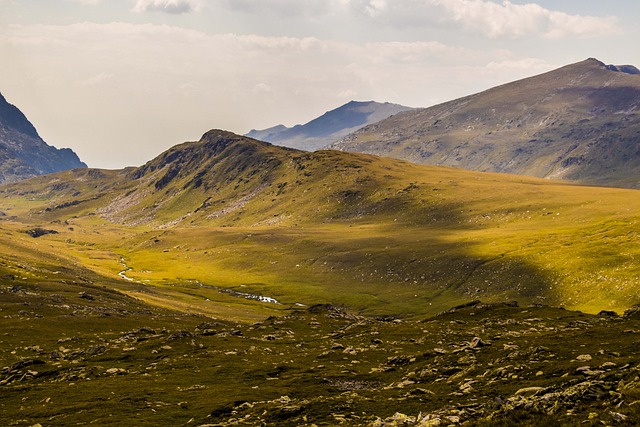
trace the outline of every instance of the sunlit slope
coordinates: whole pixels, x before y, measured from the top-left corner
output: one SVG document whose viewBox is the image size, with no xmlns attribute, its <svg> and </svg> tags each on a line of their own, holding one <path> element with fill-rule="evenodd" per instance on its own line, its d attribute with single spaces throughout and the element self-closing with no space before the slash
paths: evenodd
<svg viewBox="0 0 640 427">
<path fill-rule="evenodd" d="M 369 313 L 414 315 L 437 312 L 467 300 L 539 302 L 596 312 L 603 309 L 624 310 L 640 300 L 640 223 L 640 199 L 637 191 L 577 186 L 519 176 L 471 172 L 448 168 L 418 165 L 366 155 L 326 151 L 307 153 L 285 149 L 221 131 L 210 131 L 200 141 L 177 146 L 140 168 L 121 171 L 67 172 L 0 188 L 0 198 L 5 216 L 0 225 L 16 234 L 23 228 L 38 226 L 59 232 L 38 238 L 66 259 L 100 275 L 137 288 L 126 291 L 150 303 L 200 312 L 227 317 L 236 305 L 248 310 L 243 318 L 272 314 L 296 305 L 331 302 Z M 280 304 L 251 300 L 219 291 L 227 289 L 276 299 Z M 127 276 L 135 283 L 118 276 L 125 264 Z"/>
</svg>

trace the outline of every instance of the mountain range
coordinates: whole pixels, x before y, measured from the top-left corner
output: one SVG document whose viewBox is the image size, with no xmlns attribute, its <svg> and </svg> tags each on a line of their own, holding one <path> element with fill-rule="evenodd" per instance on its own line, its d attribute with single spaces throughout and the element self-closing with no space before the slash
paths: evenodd
<svg viewBox="0 0 640 427">
<path fill-rule="evenodd" d="M 411 108 L 396 104 L 388 103 L 380 103 L 372 101 L 366 102 L 352 101 L 333 110 L 327 112 L 321 116 L 303 125 L 297 125 L 291 128 L 281 125 L 262 130 L 251 130 L 246 136 L 283 146 L 309 151 L 313 151 L 324 148 L 345 136 L 367 125 L 380 121 L 400 112 L 410 110 Z"/>
<path fill-rule="evenodd" d="M 421 165 L 391 158 L 333 150 L 301 151 L 214 129 L 204 134 L 200 140 L 179 144 L 139 167 L 120 170 L 73 169 L 0 187 L 3 221 L 17 233 L 55 241 L 71 260 L 108 276 L 114 272 L 101 261 L 116 255 L 85 258 L 87 243 L 111 254 L 124 254 L 145 272 L 126 276 L 156 284 L 183 278 L 252 294 L 286 298 L 290 301 L 340 303 L 376 314 L 398 309 L 404 313 L 433 313 L 476 295 L 495 300 L 511 298 L 583 309 L 625 309 L 636 301 L 633 260 L 637 196 L 635 191 L 563 184 L 549 179 L 559 174 L 542 174 L 546 180 L 521 175 L 485 173 L 435 165 Z M 352 134 L 360 142 L 374 131 L 398 145 L 429 132 L 441 132 L 440 152 L 426 157 L 445 156 L 447 144 L 467 134 L 480 135 L 456 150 L 469 152 L 484 140 L 482 155 L 462 157 L 488 165 L 501 154 L 520 153 L 499 172 L 535 173 L 527 165 L 543 170 L 551 158 L 576 174 L 585 168 L 579 181 L 632 185 L 637 157 L 637 75 L 615 70 L 593 59 L 432 108 L 402 112 Z M 33 136 L 38 134 L 29 122 L 13 108 L 13 131 Z M 575 157 L 582 153 L 584 160 L 557 160 L 562 152 Z M 523 149 L 516 136 L 530 135 Z M 556 140 L 560 128 L 569 133 Z M 615 250 L 605 245 L 615 240 Z M 610 220 L 620 224 L 611 230 Z"/>
<path fill-rule="evenodd" d="M 246 136 L 288 147 L 310 151 L 328 147 L 340 150 L 387 156 L 423 164 L 442 165 L 474 170 L 518 174 L 546 178 L 567 180 L 583 184 L 640 188 L 640 112 L 640 71 L 632 65 L 607 65 L 595 59 L 589 59 L 550 72 L 493 88 L 483 92 L 431 107 L 416 109 L 389 103 L 351 101 L 305 124 L 290 128 L 280 125 L 264 130 L 252 130 Z M 72 150 L 48 146 L 38 134 L 35 128 L 18 108 L 10 104 L 0 94 L 0 182 L 11 182 L 38 175 L 85 166 Z"/>
<path fill-rule="evenodd" d="M 519 174 L 547 178 L 568 180 L 585 184 L 639 188 L 640 181 L 640 71 L 632 66 L 608 66 L 595 59 L 589 59 L 550 72 L 503 85 L 472 95 L 431 107 L 403 112 L 374 124 L 368 125 L 336 142 L 331 148 L 397 158 L 423 164 L 452 166 L 472 170 Z"/>
<path fill-rule="evenodd" d="M 15 106 L 11 104 L 0 93 L 0 183 L 6 183 L 13 182 L 39 175 L 51 173 L 69 169 L 87 167 L 71 149 L 66 148 L 60 149 L 47 145 L 39 135 L 35 128 L 22 112 Z"/>
</svg>

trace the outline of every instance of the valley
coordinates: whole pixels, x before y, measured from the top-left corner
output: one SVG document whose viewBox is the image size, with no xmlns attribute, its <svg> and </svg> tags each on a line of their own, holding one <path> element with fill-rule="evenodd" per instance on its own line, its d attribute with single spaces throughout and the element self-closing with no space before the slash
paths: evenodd
<svg viewBox="0 0 640 427">
<path fill-rule="evenodd" d="M 579 179 L 562 181 L 522 175 L 465 170 L 443 165 L 422 165 L 368 154 L 329 150 L 305 153 L 214 128 L 197 140 L 176 145 L 140 167 L 111 170 L 79 168 L 0 185 L 0 424 L 18 426 L 127 425 L 191 425 L 204 427 L 242 425 L 493 426 L 582 425 L 636 425 L 639 419 L 640 371 L 635 337 L 640 329 L 640 199 L 633 185 L 633 164 L 605 182 L 617 187 L 579 185 Z M 410 111 L 389 118 L 393 122 L 417 113 Z M 366 126 L 356 136 L 372 131 Z"/>
<path fill-rule="evenodd" d="M 70 264 L 80 265 L 103 277 L 143 289 L 126 291 L 150 303 L 170 306 L 179 294 L 198 313 L 211 314 L 218 309 L 212 301 L 228 300 L 246 307 L 246 315 L 237 314 L 234 320 L 249 320 L 301 304 L 327 303 L 344 305 L 363 314 L 432 315 L 472 299 L 494 302 L 516 299 L 524 303 L 539 303 L 596 313 L 603 309 L 623 312 L 638 301 L 638 226 L 640 203 L 634 190 L 585 187 L 531 178 L 425 166 L 369 156 L 334 152 L 303 153 L 271 146 L 248 138 L 212 131 L 199 143 L 172 150 L 135 171 L 107 172 L 77 170 L 56 175 L 53 192 L 48 176 L 1 189 L 6 216 L 2 220 L 5 248 L 20 245 L 12 253 L 29 250 L 36 258 L 44 246 Z M 192 148 L 212 150 L 206 175 L 190 166 Z M 282 303 L 280 307 L 220 294 L 217 288 L 272 298 Z M 205 180 L 193 189 L 194 183 L 222 172 L 229 171 L 213 191 Z M 30 226 L 56 231 L 34 239 L 23 232 Z M 181 170 L 159 189 L 172 170 Z M 126 276 L 119 275 L 125 262 Z M 271 166 L 252 169 L 254 164 Z M 180 159 L 164 163 L 166 157 Z"/>
</svg>

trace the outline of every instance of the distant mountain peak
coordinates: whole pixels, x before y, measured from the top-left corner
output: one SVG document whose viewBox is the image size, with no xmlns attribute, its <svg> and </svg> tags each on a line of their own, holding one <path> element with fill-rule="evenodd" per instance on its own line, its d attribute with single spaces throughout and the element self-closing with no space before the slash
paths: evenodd
<svg viewBox="0 0 640 427">
<path fill-rule="evenodd" d="M 640 69 L 639 69 L 632 65 L 607 65 L 606 68 L 611 71 L 624 73 L 627 74 L 637 75 L 640 74 Z"/>
<path fill-rule="evenodd" d="M 243 139 L 247 139 L 230 131 L 218 129 L 213 129 L 208 131 L 203 134 L 200 140 L 202 142 L 229 142 Z"/>
<path fill-rule="evenodd" d="M 374 101 L 362 101 L 352 100 L 342 106 L 343 108 L 346 107 L 360 106 L 377 105 L 387 105 L 391 104 L 387 102 L 381 103 Z"/>
<path fill-rule="evenodd" d="M 582 62 L 585 63 L 596 63 L 597 65 L 610 71 L 633 75 L 640 74 L 640 69 L 632 65 L 616 65 L 610 64 L 608 65 L 601 61 L 595 58 L 589 58 Z M 581 64 L 581 63 L 576 63 L 578 64 L 573 64 L 573 66 Z"/>
<path fill-rule="evenodd" d="M 313 151 L 324 148 L 352 132 L 401 112 L 409 110 L 412 108 L 386 102 L 380 103 L 373 101 L 360 101 L 352 100 L 342 106 L 326 112 L 322 115 L 304 124 L 299 124 L 290 128 L 280 125 L 262 130 L 251 130 L 246 136 L 265 141 L 278 145 L 309 151 Z"/>
<path fill-rule="evenodd" d="M 280 124 L 263 130 L 253 129 L 244 136 L 263 140 L 268 141 L 273 138 L 277 134 L 289 129 L 289 128 L 282 124 Z"/>
</svg>

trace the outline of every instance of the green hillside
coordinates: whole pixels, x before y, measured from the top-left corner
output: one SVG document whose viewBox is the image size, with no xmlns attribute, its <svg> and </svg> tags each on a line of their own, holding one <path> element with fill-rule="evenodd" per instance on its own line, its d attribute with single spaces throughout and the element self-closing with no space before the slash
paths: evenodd
<svg viewBox="0 0 640 427">
<path fill-rule="evenodd" d="M 330 151 L 307 153 L 278 147 L 222 131 L 209 131 L 201 141 L 178 145 L 140 168 L 120 171 L 75 170 L 0 188 L 4 216 L 0 219 L 3 263 L 11 268 L 16 261 L 16 253 L 26 252 L 22 262 L 35 270 L 56 271 L 58 264 L 82 269 L 97 283 L 104 282 L 150 304 L 236 320 L 253 320 L 298 307 L 321 303 L 341 304 L 360 313 L 410 316 L 431 315 L 470 300 L 496 301 L 517 300 L 524 304 L 540 303 L 597 313 L 602 309 L 623 311 L 639 301 L 640 269 L 637 263 L 640 203 L 635 190 L 585 187 L 511 175 L 470 172 L 449 168 L 425 166 L 371 156 Z M 34 238 L 23 232 L 37 227 L 58 232 Z M 273 298 L 280 303 L 258 301 L 258 296 Z"/>
</svg>

